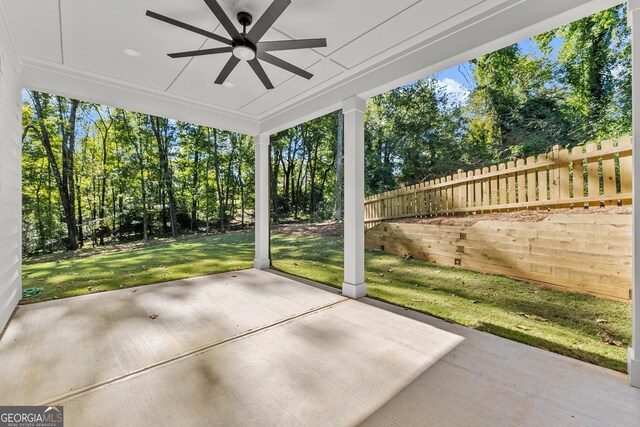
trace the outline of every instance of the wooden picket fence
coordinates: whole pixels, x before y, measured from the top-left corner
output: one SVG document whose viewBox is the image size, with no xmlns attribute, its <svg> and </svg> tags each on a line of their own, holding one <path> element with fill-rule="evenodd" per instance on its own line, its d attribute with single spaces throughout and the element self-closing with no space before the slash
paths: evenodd
<svg viewBox="0 0 640 427">
<path fill-rule="evenodd" d="M 573 148 L 571 152 L 556 145 L 550 153 L 466 172 L 461 170 L 456 174 L 371 196 L 365 199 L 365 223 L 367 230 L 386 220 L 414 217 L 423 217 L 509 211 L 525 209 L 579 207 L 625 204 L 632 204 L 632 149 L 631 138 L 627 136 L 614 141 L 609 140 Z"/>
</svg>

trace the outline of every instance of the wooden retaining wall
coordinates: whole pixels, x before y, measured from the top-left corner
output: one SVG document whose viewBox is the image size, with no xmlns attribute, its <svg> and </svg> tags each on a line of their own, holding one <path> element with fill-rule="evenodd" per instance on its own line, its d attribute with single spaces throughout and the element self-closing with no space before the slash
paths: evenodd
<svg viewBox="0 0 640 427">
<path fill-rule="evenodd" d="M 614 141 L 603 141 L 573 148 L 571 152 L 556 145 L 550 153 L 471 171 L 459 171 L 452 175 L 368 197 L 365 201 L 365 222 L 367 229 L 390 219 L 509 211 L 525 209 L 554 208 L 631 204 L 632 190 L 631 138 L 627 136 Z"/>
<path fill-rule="evenodd" d="M 592 294 L 597 296 L 621 300 L 629 300 L 631 288 L 631 215 L 583 214 L 556 214 L 540 222 L 481 221 L 471 226 L 450 226 L 410 223 L 395 223 L 383 222 L 366 232 L 366 248 L 383 251 L 398 255 L 410 255 L 415 258 L 487 273 L 494 273 L 541 283 L 565 290 Z"/>
</svg>

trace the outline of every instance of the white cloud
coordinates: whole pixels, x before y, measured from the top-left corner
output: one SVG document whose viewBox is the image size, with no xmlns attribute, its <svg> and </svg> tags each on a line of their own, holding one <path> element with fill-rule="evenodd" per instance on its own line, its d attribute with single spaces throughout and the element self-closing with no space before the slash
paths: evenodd
<svg viewBox="0 0 640 427">
<path fill-rule="evenodd" d="M 462 104 L 466 103 L 470 93 L 469 89 L 459 82 L 453 79 L 449 78 L 445 78 L 437 81 L 444 88 L 446 92 L 449 96 L 449 99 L 452 104 Z"/>
</svg>

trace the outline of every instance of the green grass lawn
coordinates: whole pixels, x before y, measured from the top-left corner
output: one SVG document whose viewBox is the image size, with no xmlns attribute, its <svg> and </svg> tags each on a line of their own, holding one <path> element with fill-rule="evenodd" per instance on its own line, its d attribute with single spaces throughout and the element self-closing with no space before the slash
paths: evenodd
<svg viewBox="0 0 640 427">
<path fill-rule="evenodd" d="M 82 251 L 72 258 L 68 254 L 48 255 L 43 257 L 44 262 L 40 262 L 36 259 L 30 259 L 23 266 L 23 289 L 40 288 L 42 292 L 27 302 L 35 302 L 150 284 L 229 271 L 251 268 L 253 264 L 253 234 L 245 233 L 231 233 L 224 235 L 219 235 L 159 244 L 140 249 L 111 253 L 88 255 Z"/>
<path fill-rule="evenodd" d="M 366 277 L 369 296 L 444 319 L 622 372 L 626 372 L 626 348 L 631 342 L 631 309 L 630 304 L 549 289 L 499 276 L 482 274 L 399 257 L 368 250 L 366 261 Z M 76 257 L 47 257 L 44 262 L 31 261 L 23 266 L 24 288 L 39 287 L 43 293 L 29 301 L 40 301 L 154 283 L 251 267 L 253 258 L 253 235 L 248 233 L 231 233 L 223 236 L 211 236 L 122 252 Z M 337 287 L 342 283 L 342 239 L 334 237 L 308 237 L 276 235 L 272 239 L 273 266 L 283 271 Z"/>
</svg>

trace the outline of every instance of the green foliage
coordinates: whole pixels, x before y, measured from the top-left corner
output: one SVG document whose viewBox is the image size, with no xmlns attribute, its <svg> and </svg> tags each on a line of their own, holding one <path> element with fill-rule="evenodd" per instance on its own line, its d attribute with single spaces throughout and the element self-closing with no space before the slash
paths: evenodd
<svg viewBox="0 0 640 427">
<path fill-rule="evenodd" d="M 534 38 L 526 51 L 516 44 L 470 61 L 469 95 L 457 97 L 435 78 L 424 79 L 369 99 L 365 118 L 365 184 L 368 195 L 449 175 L 460 169 L 471 170 L 514 159 L 543 153 L 556 144 L 568 147 L 631 133 L 631 79 L 629 30 L 626 25 L 626 10 L 623 4 Z M 115 234 L 115 241 L 162 236 L 177 227 L 179 232 L 220 231 L 250 223 L 253 219 L 254 157 L 251 137 L 102 106 L 79 103 L 72 151 L 68 140 L 72 100 L 28 92 L 24 102 L 23 189 L 24 211 L 23 232 L 24 252 L 49 251 L 67 246 L 72 226 L 53 163 L 61 166 L 64 183 L 75 182 L 69 197 L 78 220 L 79 241 L 97 244 Z M 335 216 L 337 170 L 342 154 L 337 149 L 339 114 L 332 113 L 271 136 L 271 202 L 274 221 L 321 220 Z M 50 136 L 51 152 L 44 149 L 43 131 Z M 33 95 L 42 100 L 38 114 Z"/>
<path fill-rule="evenodd" d="M 295 220 L 302 219 L 322 220 L 330 218 L 333 214 L 335 203 L 337 144 L 338 114 L 337 112 L 310 121 L 275 135 L 272 139 L 271 160 L 271 194 L 273 218 L 275 222 L 291 219 Z"/>
<path fill-rule="evenodd" d="M 616 137 L 631 133 L 631 78 L 629 30 L 626 24 L 626 7 L 621 5 L 536 37 L 531 42 L 532 49 L 524 53 L 519 45 L 512 45 L 470 61 L 472 77 L 469 99 L 460 105 L 454 105 L 440 83 L 434 79 L 422 80 L 379 96 L 370 101 L 367 116 L 367 194 L 373 194 L 451 174 L 459 168 L 469 170 L 546 152 L 556 144 L 570 148 L 592 141 Z"/>
<path fill-rule="evenodd" d="M 72 157 L 74 185 L 73 210 L 77 217 L 80 244 L 102 244 L 105 239 L 117 242 L 140 238 L 162 237 L 171 230 L 170 204 L 168 195 L 169 181 L 175 197 L 176 221 L 182 232 L 225 230 L 231 225 L 243 226 L 253 211 L 253 151 L 251 138 L 231 132 L 221 132 L 204 127 L 180 123 L 165 119 L 156 119 L 160 134 L 167 145 L 169 180 L 162 164 L 151 118 L 147 115 L 80 102 L 75 126 L 76 138 Z M 25 92 L 23 112 L 23 251 L 25 255 L 62 249 L 66 246 L 67 226 L 51 163 L 45 152 L 41 130 L 36 126 L 38 118 L 33 105 L 34 95 L 43 98 L 44 124 L 49 130 L 54 158 L 62 168 L 67 163 L 62 154 L 61 128 L 64 124 L 56 108 L 67 108 L 65 99 L 34 92 Z"/>
</svg>

